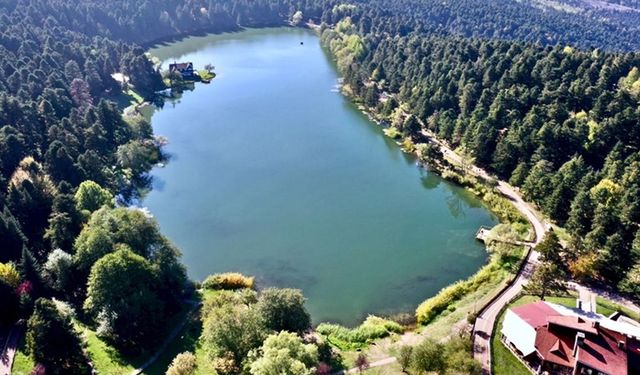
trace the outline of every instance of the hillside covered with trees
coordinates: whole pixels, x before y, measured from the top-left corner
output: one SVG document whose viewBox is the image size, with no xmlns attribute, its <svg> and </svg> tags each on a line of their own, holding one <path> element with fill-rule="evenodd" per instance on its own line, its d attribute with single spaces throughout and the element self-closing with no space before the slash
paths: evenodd
<svg viewBox="0 0 640 375">
<path fill-rule="evenodd" d="M 612 2 L 610 7 L 596 7 L 579 0 L 556 2 L 394 0 L 390 1 L 286 0 L 118 0 L 114 1 L 8 0 L 0 3 L 0 273 L 1 323 L 11 324 L 19 317 L 29 320 L 28 344 L 51 373 L 65 373 L 70 367 L 88 371 L 70 321 L 50 301 L 65 301 L 77 311 L 79 319 L 95 328 L 122 352 L 135 352 L 157 344 L 168 320 L 176 313 L 189 284 L 177 250 L 160 232 L 155 220 L 140 210 L 124 208 L 140 187 L 148 185 L 147 172 L 163 155 L 149 123 L 141 118 L 123 118 L 115 102 L 124 90 L 110 75 L 124 72 L 136 90 L 148 99 L 164 86 L 159 72 L 139 45 L 191 33 L 282 25 L 298 11 L 321 26 L 323 41 L 336 58 L 350 93 L 381 115 L 405 137 L 419 142 L 427 129 L 472 156 L 476 162 L 516 186 L 549 217 L 568 230 L 571 238 L 560 262 L 575 278 L 605 283 L 640 299 L 640 57 L 639 50 L 640 16 L 638 1 Z M 264 353 L 279 345 L 303 345 L 287 335 L 262 342 L 274 329 L 256 325 L 251 350 L 264 345 Z M 51 337 L 59 337 L 62 354 L 41 349 Z M 268 368 L 264 361 L 257 361 L 256 368 Z M 239 356 L 231 368 L 238 373 Z"/>
<path fill-rule="evenodd" d="M 522 188 L 525 198 L 535 203 L 556 223 L 567 228 L 573 239 L 564 256 L 565 264 L 577 279 L 599 280 L 636 295 L 640 255 L 639 211 L 640 183 L 637 172 L 640 160 L 640 53 L 617 54 L 594 50 L 585 51 L 566 46 L 548 47 L 515 42 L 443 37 L 413 33 L 403 37 L 358 33 L 362 19 L 345 15 L 335 28 L 324 30 L 323 40 L 336 56 L 350 90 L 370 107 L 375 107 L 398 131 L 415 140 L 423 139 L 422 130 L 428 130 L 468 153 L 477 163 L 490 169 L 500 177 Z M 392 97 L 383 104 L 377 99 L 382 92 Z"/>
</svg>

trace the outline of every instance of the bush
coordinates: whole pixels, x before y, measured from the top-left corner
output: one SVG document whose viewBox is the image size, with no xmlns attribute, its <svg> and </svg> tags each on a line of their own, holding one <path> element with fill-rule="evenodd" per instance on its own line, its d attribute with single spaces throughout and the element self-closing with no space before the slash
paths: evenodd
<svg viewBox="0 0 640 375">
<path fill-rule="evenodd" d="M 529 224 L 527 220 L 509 201 L 497 194 L 493 192 L 487 192 L 483 197 L 483 199 L 488 205 L 493 213 L 499 217 L 500 221 L 510 223 L 521 223 L 527 225 L 527 228 L 529 228 Z"/>
<path fill-rule="evenodd" d="M 195 372 L 197 367 L 197 363 L 195 355 L 190 352 L 185 352 L 177 355 L 173 360 L 168 370 L 167 369 L 166 375 L 193 375 Z"/>
<path fill-rule="evenodd" d="M 390 127 L 383 130 L 383 132 L 390 138 L 395 139 L 399 139 L 402 135 L 400 131 L 394 127 Z"/>
<path fill-rule="evenodd" d="M 287 331 L 300 333 L 307 330 L 311 325 L 311 318 L 304 305 L 305 299 L 301 291 L 296 289 L 282 289 L 270 288 L 263 291 L 259 297 L 256 307 L 257 312 L 264 320 L 267 327 L 277 332 L 282 331 Z"/>
<path fill-rule="evenodd" d="M 201 313 L 203 320 L 207 318 L 210 312 L 218 308 L 226 306 L 234 306 L 243 305 L 248 306 L 257 303 L 257 294 L 254 290 L 248 289 L 239 289 L 241 290 L 233 291 L 225 290 L 217 291 L 212 295 L 206 297 L 201 309 Z"/>
<path fill-rule="evenodd" d="M 10 263 L 0 263 L 0 281 L 3 281 L 14 289 L 17 288 L 20 283 L 21 279 L 20 275 L 14 263 L 8 262 Z"/>
<path fill-rule="evenodd" d="M 433 320 L 438 315 L 448 308 L 453 303 L 469 292 L 468 285 L 471 281 L 459 281 L 443 289 L 435 296 L 425 301 L 419 305 L 416 311 L 416 316 L 419 323 L 426 324 Z"/>
<path fill-rule="evenodd" d="M 254 277 L 248 277 L 240 273 L 234 273 L 231 272 L 227 273 L 215 274 L 207 277 L 202 284 L 203 289 L 220 290 L 233 290 L 247 288 L 253 288 L 254 284 Z"/>
<path fill-rule="evenodd" d="M 414 314 L 408 313 L 400 313 L 389 316 L 388 319 L 401 325 L 406 327 L 415 325 L 417 322 L 416 317 Z"/>
<path fill-rule="evenodd" d="M 401 333 L 404 331 L 403 327 L 399 324 L 390 320 L 381 318 L 376 316 L 370 315 L 361 325 L 353 329 L 350 329 L 337 324 L 323 323 L 318 326 L 316 331 L 332 339 L 341 341 L 347 344 L 365 344 L 375 339 L 382 338 L 388 336 L 392 333 Z"/>
</svg>

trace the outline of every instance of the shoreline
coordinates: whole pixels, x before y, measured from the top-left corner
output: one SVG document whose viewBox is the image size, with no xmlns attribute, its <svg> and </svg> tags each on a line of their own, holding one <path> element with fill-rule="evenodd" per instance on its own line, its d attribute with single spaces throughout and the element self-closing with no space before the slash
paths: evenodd
<svg viewBox="0 0 640 375">
<path fill-rule="evenodd" d="M 471 188 L 443 174 L 439 169 L 433 168 L 429 168 L 429 165 L 418 162 L 417 157 L 417 153 L 408 150 L 403 147 L 401 142 L 393 141 L 400 147 L 402 151 L 416 158 L 416 166 L 436 173 L 443 179 L 477 195 Z M 387 127 L 384 121 L 379 118 L 376 114 L 366 109 L 363 105 L 358 103 L 352 96 L 348 95 L 341 89 L 341 94 L 348 98 L 349 102 L 357 108 L 370 121 L 382 128 Z M 179 41 L 192 36 L 201 36 L 215 34 L 219 34 L 241 32 L 244 28 L 241 29 L 221 32 L 217 32 L 200 34 L 189 33 L 183 34 L 169 38 L 165 38 L 161 41 L 154 41 L 154 43 L 147 43 L 146 46 L 155 45 L 159 45 L 159 43 L 167 43 Z M 490 253 L 487 259 L 486 263 L 475 272 L 464 280 L 472 279 L 476 275 L 492 265 L 493 256 Z M 497 225 L 510 223 L 500 219 L 500 217 L 485 200 L 479 197 L 486 209 L 493 215 L 497 217 L 499 222 Z M 138 109 L 153 103 L 145 102 L 135 106 L 133 113 L 129 113 L 129 115 L 138 116 L 144 115 Z M 319 26 L 312 24 L 307 24 L 301 27 L 303 28 L 318 32 Z M 281 27 L 294 28 L 286 23 L 282 25 L 272 26 L 276 28 Z M 416 313 L 414 309 L 398 313 Z M 433 296 L 428 298 L 432 298 L 438 295 L 438 292 Z M 432 138 L 438 143 L 437 138 Z M 447 289 L 447 285 L 442 289 Z M 265 29 L 270 27 L 261 27 Z M 485 247 L 488 254 L 488 248 Z M 331 58 L 334 58 L 330 53 Z"/>
</svg>

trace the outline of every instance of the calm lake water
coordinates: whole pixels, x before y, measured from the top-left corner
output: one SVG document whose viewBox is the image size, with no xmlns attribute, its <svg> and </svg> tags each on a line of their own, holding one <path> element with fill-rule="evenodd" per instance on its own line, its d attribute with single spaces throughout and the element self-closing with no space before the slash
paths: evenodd
<svg viewBox="0 0 640 375">
<path fill-rule="evenodd" d="M 473 237 L 480 225 L 495 225 L 496 219 L 468 192 L 419 167 L 336 90 L 338 74 L 313 32 L 282 28 L 191 38 L 150 51 L 167 64 L 174 61 L 192 61 L 197 69 L 214 63 L 218 75 L 210 85 L 198 84 L 195 90 L 153 114 L 152 121 L 156 134 L 166 136 L 170 143 L 165 149 L 172 157 L 166 167 L 153 169 L 154 187 L 143 202 L 158 220 L 164 233 L 181 249 L 190 277 L 200 280 L 214 272 L 238 271 L 257 276 L 259 286 L 279 286 L 303 289 L 314 322 L 333 321 L 354 326 L 369 313 L 385 314 L 414 310 L 418 303 L 448 284 L 473 274 L 486 260 L 486 251 Z"/>
</svg>

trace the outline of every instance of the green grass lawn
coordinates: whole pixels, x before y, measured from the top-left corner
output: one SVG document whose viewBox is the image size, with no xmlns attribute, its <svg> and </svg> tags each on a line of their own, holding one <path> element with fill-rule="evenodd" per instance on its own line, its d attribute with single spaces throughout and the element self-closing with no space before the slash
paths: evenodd
<svg viewBox="0 0 640 375">
<path fill-rule="evenodd" d="M 103 339 L 97 336 L 97 334 L 86 326 L 77 323 L 76 328 L 82 335 L 85 340 L 87 351 L 96 371 L 101 374 L 115 374 L 121 375 L 129 374 L 139 365 L 143 363 L 144 358 L 133 359 L 129 359 L 119 354 L 117 350 Z"/>
<path fill-rule="evenodd" d="M 596 299 L 596 312 L 603 315 L 608 316 L 618 311 L 632 319 L 640 322 L 640 314 L 636 313 L 629 309 L 606 299 L 598 296 Z"/>
<path fill-rule="evenodd" d="M 571 308 L 576 308 L 576 300 L 577 296 L 575 295 L 570 295 L 568 296 L 551 296 L 544 298 L 548 302 L 555 303 L 555 304 Z"/>
<path fill-rule="evenodd" d="M 18 348 L 18 350 L 14 358 L 14 362 L 12 368 L 11 374 L 16 375 L 28 375 L 31 371 L 35 365 L 34 361 L 26 353 L 25 342 L 23 337 Z"/>
<path fill-rule="evenodd" d="M 87 351 L 96 371 L 101 374 L 129 374 L 134 370 L 146 362 L 148 358 L 155 354 L 156 349 L 147 351 L 135 357 L 127 357 L 122 355 L 109 343 L 98 336 L 95 331 L 76 321 L 76 329 L 81 333 L 85 340 Z M 156 360 L 160 363 L 156 366 L 156 361 L 150 366 L 149 371 L 156 371 L 148 373 L 159 374 L 164 374 L 168 365 L 175 355 L 170 355 L 169 351 L 172 347 L 173 341 Z M 186 314 L 189 310 L 190 306 L 184 305 L 181 311 L 177 313 L 166 322 L 167 334 L 185 318 Z M 167 360 L 166 355 L 172 356 Z M 176 341 L 180 336 L 178 334 Z M 162 368 L 166 364 L 166 366 Z"/>
<path fill-rule="evenodd" d="M 161 375 L 165 374 L 173 359 L 179 354 L 188 351 L 194 353 L 197 359 L 197 366 L 196 375 L 208 375 L 216 373 L 212 366 L 212 362 L 207 353 L 200 340 L 202 329 L 202 322 L 200 316 L 200 310 L 198 309 L 189 315 L 187 322 L 176 337 L 170 343 L 156 361 L 149 366 L 143 373 L 149 375 Z M 203 302 L 216 295 L 219 291 L 211 290 L 206 290 L 198 292 L 198 298 Z"/>
<path fill-rule="evenodd" d="M 500 340 L 505 311 L 510 308 L 519 306 L 540 300 L 539 298 L 532 296 L 523 296 L 506 306 L 500 314 L 494 328 L 491 340 L 492 373 L 496 375 L 530 375 L 531 373 L 512 353 Z"/>
<path fill-rule="evenodd" d="M 144 99 L 142 96 L 132 89 L 129 89 L 125 92 L 120 92 L 116 95 L 110 97 L 109 99 L 115 102 L 118 107 L 123 112 L 125 108 L 143 103 Z"/>
<path fill-rule="evenodd" d="M 199 311 L 196 311 L 190 315 L 187 323 L 176 337 L 165 349 L 155 362 L 150 365 L 144 372 L 144 374 L 153 375 L 161 375 L 165 373 L 174 358 L 180 353 L 188 351 L 196 354 L 198 361 L 198 369 L 197 374 L 212 374 L 214 371 L 210 364 L 199 340 L 202 330 L 202 323 L 200 319 Z"/>
</svg>

